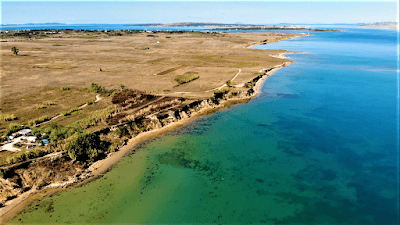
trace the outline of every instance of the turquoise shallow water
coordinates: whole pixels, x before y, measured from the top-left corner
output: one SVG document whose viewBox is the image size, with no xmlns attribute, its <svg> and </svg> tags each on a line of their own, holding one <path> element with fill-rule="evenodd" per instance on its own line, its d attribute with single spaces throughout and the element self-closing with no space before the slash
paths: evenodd
<svg viewBox="0 0 400 225">
<path fill-rule="evenodd" d="M 257 47 L 258 48 L 284 49 L 310 53 L 288 55 L 296 62 L 278 71 L 265 81 L 260 95 L 247 104 L 237 106 L 193 121 L 181 128 L 141 144 L 138 153 L 128 156 L 101 179 L 81 187 L 46 198 L 33 204 L 12 222 L 43 223 L 140 223 L 249 224 L 253 223 L 276 224 L 399 224 L 398 83 L 398 33 L 393 30 L 382 30 L 347 27 L 349 32 L 334 33 L 328 32 Z"/>
</svg>

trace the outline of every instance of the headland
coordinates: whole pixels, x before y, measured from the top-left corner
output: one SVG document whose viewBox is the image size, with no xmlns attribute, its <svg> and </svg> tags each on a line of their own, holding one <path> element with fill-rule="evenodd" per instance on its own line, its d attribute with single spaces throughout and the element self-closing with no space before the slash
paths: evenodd
<svg viewBox="0 0 400 225">
<path fill-rule="evenodd" d="M 373 23 L 364 23 L 358 24 L 359 26 L 372 28 L 376 28 L 391 29 L 400 29 L 399 24 L 398 22 L 377 22 Z"/>
</svg>

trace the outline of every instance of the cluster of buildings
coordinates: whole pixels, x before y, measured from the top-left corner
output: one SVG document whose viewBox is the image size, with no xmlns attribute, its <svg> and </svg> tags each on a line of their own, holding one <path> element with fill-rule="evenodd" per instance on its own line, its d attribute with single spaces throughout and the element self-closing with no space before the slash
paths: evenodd
<svg viewBox="0 0 400 225">
<path fill-rule="evenodd" d="M 33 131 L 30 129 L 26 128 L 14 133 L 7 138 L 6 143 L 2 146 L 0 147 L 0 151 L 6 150 L 13 151 L 17 151 L 21 149 L 15 147 L 19 142 L 20 146 L 25 145 L 27 149 L 32 148 L 36 146 L 46 145 L 50 142 L 49 141 L 48 139 L 43 139 L 39 140 L 36 136 L 30 135 L 29 134 Z M 46 134 L 44 133 L 41 135 L 43 136 Z"/>
</svg>

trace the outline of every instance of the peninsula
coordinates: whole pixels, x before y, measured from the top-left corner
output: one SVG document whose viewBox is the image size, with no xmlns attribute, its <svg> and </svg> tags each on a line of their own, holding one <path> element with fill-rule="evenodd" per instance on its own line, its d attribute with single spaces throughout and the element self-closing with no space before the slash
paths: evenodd
<svg viewBox="0 0 400 225">
<path fill-rule="evenodd" d="M 261 81 L 276 70 L 290 63 L 283 55 L 290 52 L 283 50 L 264 50 L 250 49 L 251 46 L 276 42 L 308 34 L 288 33 L 240 33 L 169 31 L 123 31 L 105 30 L 101 31 L 47 30 L 26 30 L 22 31 L 1 31 L 2 64 L 0 71 L 2 80 L 0 122 L 1 143 L 0 152 L 0 216 L 3 221 L 22 210 L 20 203 L 30 195 L 44 189 L 67 187 L 102 173 L 131 149 L 132 145 L 147 137 L 170 129 L 204 113 L 212 112 L 235 103 L 246 102 L 256 94 Z"/>
<path fill-rule="evenodd" d="M 338 32 L 340 30 L 328 29 L 318 29 L 306 26 L 294 25 L 265 25 L 243 24 L 226 24 L 222 23 L 202 22 L 182 22 L 180 23 L 159 23 L 139 24 L 123 25 L 126 26 L 136 26 L 159 27 L 210 27 L 209 30 L 216 31 L 243 30 L 297 30 L 314 31 L 318 32 L 319 31 L 334 31 Z"/>
<path fill-rule="evenodd" d="M 399 29 L 399 23 L 397 22 L 376 22 L 374 23 L 359 23 L 358 26 L 373 28 L 377 28 L 394 29 Z"/>
</svg>

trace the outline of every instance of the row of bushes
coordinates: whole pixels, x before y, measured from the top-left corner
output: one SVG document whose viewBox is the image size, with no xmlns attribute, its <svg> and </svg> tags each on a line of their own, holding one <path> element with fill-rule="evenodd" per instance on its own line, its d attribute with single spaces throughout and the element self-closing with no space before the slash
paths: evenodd
<svg viewBox="0 0 400 225">
<path fill-rule="evenodd" d="M 18 124 L 10 124 L 9 127 L 10 128 L 6 130 L 4 134 L 6 136 L 8 136 L 15 132 L 19 131 L 19 130 L 23 129 L 23 126 Z"/>
<path fill-rule="evenodd" d="M 13 114 L 0 114 L 0 120 L 3 121 L 10 121 L 15 120 L 18 118 Z"/>
<path fill-rule="evenodd" d="M 51 119 L 47 116 L 43 116 L 39 118 L 38 118 L 28 121 L 28 125 L 31 126 L 36 126 L 36 125 L 46 121 L 48 121 Z"/>
<path fill-rule="evenodd" d="M 81 129 L 85 129 L 91 126 L 92 126 L 96 125 L 99 121 L 107 119 L 110 115 L 116 111 L 116 109 L 114 106 L 110 106 L 105 109 L 97 111 L 90 116 L 80 120 L 76 121 L 69 126 L 71 126 L 76 127 Z"/>
<path fill-rule="evenodd" d="M 13 164 L 25 161 L 29 159 L 40 157 L 45 155 L 46 153 L 46 152 L 39 149 L 32 149 L 32 150 L 25 152 L 20 152 L 7 157 L 6 162 L 9 164 Z"/>
<path fill-rule="evenodd" d="M 61 86 L 63 87 L 60 87 L 60 90 L 64 91 L 65 90 L 70 90 L 70 88 L 65 86 Z"/>
<path fill-rule="evenodd" d="M 40 109 L 45 108 L 50 105 L 54 105 L 56 104 L 52 101 L 48 100 L 49 101 L 45 101 L 41 103 L 35 105 L 36 110 L 37 109 Z"/>
<path fill-rule="evenodd" d="M 173 79 L 179 84 L 177 85 L 182 85 L 182 84 L 190 82 L 199 78 L 199 75 L 195 74 L 191 75 L 178 75 Z"/>
<path fill-rule="evenodd" d="M 66 116 L 70 115 L 71 113 L 79 110 L 79 108 L 78 107 L 74 107 L 74 108 L 64 111 L 61 112 L 61 115 Z"/>
</svg>

